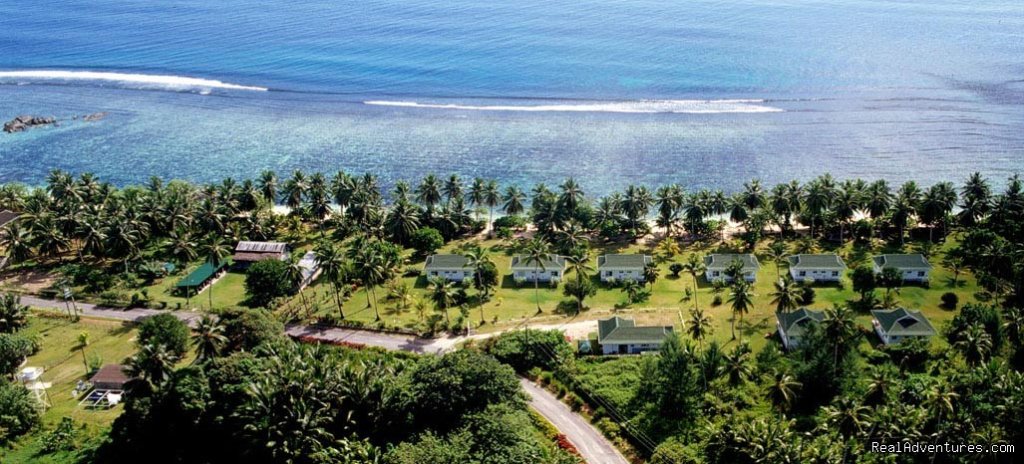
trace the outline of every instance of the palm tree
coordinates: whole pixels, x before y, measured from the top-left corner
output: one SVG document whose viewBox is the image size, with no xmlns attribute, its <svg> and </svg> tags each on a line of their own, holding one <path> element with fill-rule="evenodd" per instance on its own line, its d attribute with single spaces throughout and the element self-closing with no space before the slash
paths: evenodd
<svg viewBox="0 0 1024 464">
<path fill-rule="evenodd" d="M 524 264 L 528 266 L 532 265 L 534 269 L 533 274 L 537 312 L 541 312 L 539 296 L 539 286 L 540 274 L 546 271 L 545 263 L 551 258 L 550 246 L 547 242 L 539 238 L 535 238 L 526 245 L 524 256 Z"/>
<path fill-rule="evenodd" d="M 442 196 L 440 182 L 434 174 L 428 174 L 416 188 L 416 193 L 417 201 L 426 206 L 428 212 L 428 216 L 430 216 L 435 207 L 440 203 Z"/>
<path fill-rule="evenodd" d="M 201 247 L 202 254 L 206 257 L 206 261 L 213 266 L 214 270 L 219 270 L 221 266 L 228 257 L 230 250 L 221 238 L 215 234 L 210 234 Z M 208 293 L 210 309 L 213 308 L 212 302 L 213 296 L 213 282 L 207 288 Z"/>
<path fill-rule="evenodd" d="M 856 213 L 862 206 L 862 194 L 858 186 L 855 182 L 844 182 L 835 197 L 833 205 L 833 214 L 840 227 L 840 241 L 842 244 L 845 240 L 845 227 L 852 219 Z"/>
<path fill-rule="evenodd" d="M 0 296 L 0 333 L 8 334 L 16 332 L 27 324 L 27 315 L 30 308 L 26 305 L 21 304 L 21 297 L 13 293 L 8 293 Z"/>
<path fill-rule="evenodd" d="M 483 283 L 482 273 L 485 267 L 493 265 L 493 262 L 490 258 L 485 248 L 478 244 L 474 244 L 466 249 L 464 256 L 467 260 L 465 267 L 473 269 L 474 278 L 475 282 Z M 482 286 L 481 290 L 484 297 L 488 295 L 490 286 Z M 481 307 L 484 301 L 481 300 Z"/>
<path fill-rule="evenodd" d="M 222 350 L 227 343 L 228 339 L 224 334 L 226 328 L 213 317 L 209 315 L 204 315 L 197 323 L 192 339 L 192 343 L 195 347 L 196 351 L 196 357 L 195 362 L 200 363 L 219 356 Z"/>
<path fill-rule="evenodd" d="M 576 277 L 576 285 L 582 285 L 582 281 L 587 278 L 589 273 L 595 270 L 590 264 L 588 251 L 580 248 L 575 248 L 571 254 L 565 257 L 568 271 L 575 273 Z M 583 310 L 583 300 L 578 298 L 577 315 Z"/>
<path fill-rule="evenodd" d="M 893 198 L 890 188 L 885 180 L 878 180 L 869 185 L 866 192 L 865 206 L 871 219 L 877 224 L 884 215 L 889 212 L 892 204 Z"/>
<path fill-rule="evenodd" d="M 374 311 L 376 321 L 380 320 L 379 312 L 376 303 L 376 286 L 384 282 L 387 271 L 387 266 L 383 258 L 374 247 L 362 246 L 353 255 L 353 265 L 359 274 L 365 288 L 368 306 L 372 307 Z"/>
<path fill-rule="evenodd" d="M 706 270 L 706 266 L 702 257 L 698 256 L 695 252 L 689 255 L 687 261 L 683 265 L 684 271 L 691 275 L 693 282 L 694 290 L 693 294 L 694 306 L 694 310 L 698 311 L 697 293 L 698 295 L 698 276 L 703 275 Z"/>
<path fill-rule="evenodd" d="M 627 295 L 627 299 L 629 304 L 635 303 L 639 297 L 640 293 L 642 290 L 640 283 L 635 280 L 631 279 L 627 279 L 622 282 L 622 286 L 621 291 Z"/>
<path fill-rule="evenodd" d="M 827 339 L 833 347 L 834 354 L 833 369 L 833 377 L 838 369 L 839 351 L 847 351 L 850 347 L 854 346 L 854 342 L 860 335 L 857 325 L 855 321 L 853 312 L 848 305 L 835 304 L 832 308 L 825 311 L 825 317 L 823 323 L 824 331 Z"/>
<path fill-rule="evenodd" d="M 930 186 L 921 198 L 919 213 L 920 221 L 929 226 L 929 241 L 933 241 L 933 232 L 937 224 L 944 223 L 955 205 L 957 197 L 952 183 L 948 182 L 943 182 Z"/>
<path fill-rule="evenodd" d="M 786 247 L 786 245 L 783 241 L 776 240 L 769 245 L 766 255 L 775 265 L 777 272 L 777 278 L 781 279 L 781 273 L 780 264 L 785 260 L 786 260 L 789 254 Z"/>
<path fill-rule="evenodd" d="M 692 338 L 697 341 L 703 351 L 703 340 L 712 333 L 713 327 L 711 319 L 705 315 L 704 311 L 695 308 L 690 310 L 690 314 L 689 323 L 687 327 L 687 331 Z"/>
<path fill-rule="evenodd" d="M 991 188 L 987 180 L 979 173 L 975 171 L 969 178 L 961 190 L 962 203 L 961 205 L 960 220 L 963 225 L 970 226 L 976 224 L 979 219 L 989 212 L 991 206 L 992 198 Z"/>
<path fill-rule="evenodd" d="M 672 227 L 678 219 L 679 213 L 681 206 L 681 187 L 675 184 L 667 186 L 662 186 L 656 192 L 655 197 L 655 201 L 658 211 L 658 225 L 665 229 L 665 235 L 666 239 L 672 237 Z"/>
<path fill-rule="evenodd" d="M 917 213 L 920 200 L 920 191 L 917 186 L 912 180 L 902 185 L 892 206 L 892 222 L 897 226 L 901 245 L 904 245 L 904 231 L 909 223 L 911 217 Z"/>
<path fill-rule="evenodd" d="M 777 312 L 784 313 L 797 309 L 802 294 L 802 290 L 798 284 L 788 279 L 780 279 L 773 284 L 775 290 L 769 295 L 773 297 L 771 303 L 776 305 Z"/>
<path fill-rule="evenodd" d="M 526 199 L 526 195 L 518 186 L 509 186 L 506 189 L 503 199 L 504 203 L 503 210 L 507 215 L 516 216 L 522 213 L 525 209 L 524 203 Z"/>
<path fill-rule="evenodd" d="M 484 192 L 484 203 L 488 208 L 488 221 L 487 228 L 489 237 L 493 236 L 493 217 L 494 209 L 502 200 L 500 191 L 497 182 L 493 180 L 490 180 L 485 187 Z"/>
<path fill-rule="evenodd" d="M 276 174 L 270 170 L 265 170 L 260 175 L 258 182 L 259 190 L 264 200 L 271 204 L 275 204 L 277 197 L 277 192 L 278 182 Z"/>
<path fill-rule="evenodd" d="M 147 344 L 141 348 L 139 352 L 127 360 L 126 365 L 128 374 L 132 377 L 138 377 L 146 380 L 155 386 L 162 386 L 170 377 L 178 360 L 177 356 L 170 352 L 164 344 Z"/>
<path fill-rule="evenodd" d="M 585 194 L 577 182 L 573 178 L 568 178 L 560 185 L 561 193 L 558 201 L 559 205 L 564 213 L 564 217 L 569 218 L 574 216 Z"/>
<path fill-rule="evenodd" d="M 346 274 L 344 259 L 342 253 L 336 248 L 332 242 L 325 240 L 317 244 L 314 249 L 315 259 L 319 267 L 324 278 L 330 283 L 341 320 L 345 320 L 341 296 L 339 290 L 340 285 Z"/>
<path fill-rule="evenodd" d="M 727 376 L 729 385 L 736 386 L 741 384 L 751 377 L 752 371 L 750 364 L 751 349 L 745 341 L 736 345 L 731 352 L 724 355 L 721 373 Z"/>
<path fill-rule="evenodd" d="M 655 263 L 649 263 L 644 266 L 643 274 L 645 282 L 649 284 L 652 291 L 655 283 L 659 277 L 660 271 Z"/>
<path fill-rule="evenodd" d="M 961 330 L 954 345 L 968 363 L 973 366 L 977 365 L 986 361 L 991 353 L 993 346 L 992 337 L 985 329 L 984 325 L 976 321 L 964 330 Z"/>
<path fill-rule="evenodd" d="M 291 285 L 292 289 L 298 293 L 303 306 L 308 314 L 309 310 L 309 306 L 306 300 L 305 295 L 302 291 L 302 287 L 304 283 L 306 269 L 300 263 L 302 256 L 298 253 L 292 253 L 286 262 L 285 275 Z"/>
<path fill-rule="evenodd" d="M 400 200 L 392 206 L 388 212 L 385 225 L 394 242 L 401 244 L 407 244 L 412 235 L 418 230 L 420 224 L 418 212 L 415 207 L 406 200 Z"/>
<path fill-rule="evenodd" d="M 432 300 L 438 309 L 444 312 L 446 322 L 446 326 L 450 327 L 451 323 L 448 309 L 455 301 L 456 291 L 454 283 L 442 278 L 431 278 L 429 289 Z"/>
<path fill-rule="evenodd" d="M 771 375 L 771 380 L 766 389 L 766 394 L 775 406 L 782 412 L 787 412 L 795 400 L 796 392 L 803 386 L 792 375 L 785 371 L 777 370 Z"/>
<path fill-rule="evenodd" d="M 622 201 L 621 209 L 625 214 L 633 234 L 635 236 L 639 227 L 640 221 L 646 217 L 654 200 L 646 187 L 642 186 L 629 185 L 625 191 L 625 195 Z"/>
<path fill-rule="evenodd" d="M 739 278 L 734 284 L 728 300 L 731 304 L 733 315 L 731 322 L 732 330 L 732 339 L 736 339 L 735 326 L 737 315 L 742 323 L 743 314 L 748 313 L 753 304 L 753 297 L 755 296 L 750 287 L 750 284 Z"/>
<path fill-rule="evenodd" d="M 463 193 L 462 181 L 457 174 L 453 174 L 444 182 L 443 191 L 447 200 L 447 204 L 451 205 L 453 201 L 462 199 Z"/>
<path fill-rule="evenodd" d="M 293 212 L 298 210 L 302 205 L 304 196 L 308 187 L 307 180 L 304 173 L 299 170 L 295 170 L 292 175 L 285 183 L 282 188 L 284 195 L 284 202 Z"/>
<path fill-rule="evenodd" d="M 846 438 L 863 433 L 869 423 L 870 419 L 869 413 L 870 409 L 856 402 L 852 398 L 844 397 L 838 400 L 834 405 L 826 406 L 823 410 L 827 423 L 831 429 L 836 430 Z"/>
<path fill-rule="evenodd" d="M 486 184 L 483 178 L 477 177 L 472 182 L 469 193 L 469 201 L 472 206 L 474 206 L 474 212 L 475 214 L 484 203 L 485 199 Z"/>
<path fill-rule="evenodd" d="M 0 230 L 0 247 L 7 251 L 7 259 L 13 264 L 19 263 L 30 258 L 32 254 L 32 250 L 31 245 L 33 241 L 32 233 L 15 222 L 8 225 Z"/>
<path fill-rule="evenodd" d="M 86 355 L 85 349 L 90 343 L 90 334 L 84 331 L 79 334 L 77 338 L 78 344 L 78 348 L 82 356 L 83 360 L 83 364 L 87 373 L 89 372 L 89 367 Z"/>
</svg>

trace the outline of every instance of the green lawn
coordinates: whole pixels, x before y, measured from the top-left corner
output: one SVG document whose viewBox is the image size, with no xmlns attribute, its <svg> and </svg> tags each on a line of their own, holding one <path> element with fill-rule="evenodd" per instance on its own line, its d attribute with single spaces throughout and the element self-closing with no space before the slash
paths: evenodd
<svg viewBox="0 0 1024 464">
<path fill-rule="evenodd" d="M 89 334 L 89 345 L 84 349 L 88 358 L 99 357 L 104 364 L 119 363 L 135 352 L 134 339 L 136 332 L 134 328 L 119 322 L 84 318 L 77 322 L 32 315 L 28 326 L 22 331 L 25 335 L 38 337 L 42 347 L 40 352 L 28 359 L 26 366 L 44 367 L 43 382 L 53 382 L 48 394 L 51 405 L 43 414 L 43 430 L 51 429 L 64 416 L 70 417 L 79 425 L 84 427 L 86 435 L 94 435 L 107 426 L 121 413 L 123 406 L 118 406 L 109 410 L 86 410 L 78 406 L 79 399 L 70 395 L 78 380 L 86 380 L 86 367 L 79 347 L 78 336 L 84 332 Z M 39 447 L 39 435 L 38 431 L 21 439 L 9 450 L 1 451 L 0 455 L 7 453 L 2 462 L 60 462 L 59 455 L 49 456 L 37 460 L 35 454 Z"/>
<path fill-rule="evenodd" d="M 690 253 L 702 255 L 720 250 L 706 245 L 687 245 L 680 254 L 670 258 L 657 257 L 661 277 L 654 283 L 652 295 L 647 301 L 627 306 L 625 294 L 618 288 L 600 285 L 597 295 L 585 301 L 588 309 L 575 318 L 557 312 L 558 302 L 565 300 L 560 287 L 555 289 L 542 285 L 538 293 L 543 313 L 537 314 L 535 292 L 532 285 L 516 286 L 509 275 L 510 256 L 498 239 L 481 242 L 488 249 L 501 274 L 499 287 L 491 301 L 482 306 L 484 324 L 476 329 L 484 331 L 510 327 L 524 322 L 554 324 L 574 320 L 603 318 L 615 314 L 632 317 L 642 324 L 670 324 L 680 328 L 680 314 L 685 318 L 694 301 L 685 299 L 685 289 L 693 287 L 693 280 L 687 273 L 672 277 L 668 267 L 672 262 L 684 262 Z M 961 305 L 974 301 L 978 286 L 969 272 L 961 272 L 959 287 L 953 288 L 950 283 L 952 273 L 939 265 L 942 251 L 956 245 L 953 239 L 935 249 L 930 260 L 934 266 L 930 288 L 908 285 L 898 291 L 897 299 L 900 306 L 922 310 L 938 329 L 956 313 L 939 307 L 941 294 L 951 290 L 958 295 Z M 755 304 L 737 329 L 757 348 L 775 330 L 774 309 L 770 295 L 778 276 L 775 264 L 762 256 L 768 242 L 762 242 L 757 250 L 762 265 L 754 286 Z M 696 302 L 713 320 L 714 338 L 722 342 L 731 340 L 730 325 L 732 314 L 728 301 L 728 288 L 722 294 L 723 305 L 713 306 L 712 286 L 701 276 L 695 296 Z M 314 314 L 338 313 L 328 286 L 317 282 L 287 304 L 285 310 L 303 319 L 308 308 Z M 415 328 L 422 318 L 414 308 L 400 310 L 396 301 L 389 299 L 384 286 L 377 288 L 377 305 L 383 322 L 389 326 Z M 811 307 L 821 309 L 859 297 L 852 289 L 848 276 L 844 276 L 842 285 L 815 285 L 816 298 Z M 847 243 L 843 248 L 822 250 L 838 252 L 851 268 L 867 262 L 873 254 L 899 252 L 898 247 L 880 245 L 871 249 Z M 360 289 L 342 306 L 347 319 L 367 323 L 375 322 L 375 312 L 368 306 L 366 293 Z M 655 250 L 644 245 L 617 245 L 595 246 L 592 255 L 596 267 L 596 256 L 606 253 L 640 253 L 655 254 Z M 426 316 L 433 312 L 424 278 L 417 274 L 400 278 L 412 288 L 415 298 L 427 303 Z M 475 306 L 470 309 L 470 319 L 477 326 L 481 318 L 481 307 Z M 409 262 L 406 269 L 415 272 L 423 267 L 421 262 Z M 452 242 L 440 252 L 452 252 L 464 242 Z M 862 314 L 858 319 L 866 327 L 870 327 L 870 315 Z M 913 252 L 910 243 L 902 251 Z M 784 264 L 780 270 L 783 275 L 787 272 Z M 566 279 L 576 278 L 573 274 L 567 274 Z M 878 289 L 879 298 L 885 289 Z M 458 310 L 452 309 L 453 318 Z"/>
</svg>

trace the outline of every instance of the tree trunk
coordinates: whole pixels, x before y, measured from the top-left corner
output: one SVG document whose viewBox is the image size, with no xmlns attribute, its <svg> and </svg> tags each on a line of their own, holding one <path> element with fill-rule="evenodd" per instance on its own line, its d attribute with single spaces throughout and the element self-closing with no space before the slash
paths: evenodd
<svg viewBox="0 0 1024 464">
<path fill-rule="evenodd" d="M 375 286 L 371 286 L 370 289 L 373 294 L 373 301 L 372 306 L 374 310 L 375 314 L 375 318 L 376 322 L 381 320 L 376 302 L 377 300 L 375 290 Z"/>
</svg>

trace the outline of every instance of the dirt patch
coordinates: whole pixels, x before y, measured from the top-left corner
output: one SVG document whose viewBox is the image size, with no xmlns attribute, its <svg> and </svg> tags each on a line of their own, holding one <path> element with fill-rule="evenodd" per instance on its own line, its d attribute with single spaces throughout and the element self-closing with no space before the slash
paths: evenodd
<svg viewBox="0 0 1024 464">
<path fill-rule="evenodd" d="M 57 275 L 46 272 L 36 271 L 19 271 L 15 272 L 7 272 L 0 275 L 0 288 L 16 289 L 28 293 L 37 294 L 44 289 L 51 287 L 57 279 Z"/>
</svg>

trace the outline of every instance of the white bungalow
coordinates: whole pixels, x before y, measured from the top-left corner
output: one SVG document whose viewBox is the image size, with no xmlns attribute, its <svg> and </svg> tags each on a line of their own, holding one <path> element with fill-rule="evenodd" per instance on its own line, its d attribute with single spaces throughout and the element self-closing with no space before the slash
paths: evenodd
<svg viewBox="0 0 1024 464">
<path fill-rule="evenodd" d="M 649 351 L 659 350 L 664 340 L 673 330 L 671 326 L 636 326 L 634 320 L 617 317 L 598 321 L 598 343 L 601 347 L 603 354 L 637 354 Z"/>
<path fill-rule="evenodd" d="M 647 265 L 653 262 L 653 258 L 651 256 L 639 254 L 610 254 L 598 256 L 598 271 L 602 282 L 621 282 L 627 280 L 632 280 L 638 282 L 644 282 L 644 272 Z"/>
<path fill-rule="evenodd" d="M 712 254 L 705 257 L 704 262 L 706 268 L 705 273 L 706 279 L 710 282 L 720 279 L 730 283 L 733 279 L 730 276 L 726 275 L 726 271 L 733 262 L 738 262 L 742 265 L 741 270 L 744 280 L 752 283 L 756 281 L 756 274 L 761 267 L 755 255 L 751 254 L 735 254 L 727 253 L 725 254 Z"/>
<path fill-rule="evenodd" d="M 562 280 L 564 276 L 566 262 L 564 257 L 550 253 L 539 265 L 535 262 L 530 262 L 527 256 L 523 255 L 516 255 L 512 257 L 511 264 L 511 270 L 516 281 L 535 282 L 557 282 Z"/>
<path fill-rule="evenodd" d="M 838 282 L 847 268 L 842 258 L 835 254 L 800 254 L 787 257 L 789 268 L 789 272 L 794 281 L 801 282 L 809 279 L 815 282 Z"/>
<path fill-rule="evenodd" d="M 428 279 L 435 278 L 441 278 L 450 281 L 460 283 L 472 276 L 472 269 L 468 267 L 469 259 L 463 255 L 453 254 L 436 254 L 427 257 L 425 264 L 423 273 Z"/>
<path fill-rule="evenodd" d="M 920 254 L 886 254 L 873 257 L 873 269 L 876 274 L 880 274 L 884 268 L 894 268 L 901 272 L 904 281 L 911 282 L 928 282 L 932 267 L 925 257 Z"/>
<path fill-rule="evenodd" d="M 805 334 L 807 329 L 810 325 L 819 323 L 824 320 L 824 312 L 805 308 L 801 308 L 791 312 L 776 312 L 777 326 L 777 330 L 784 346 L 787 350 L 791 350 L 797 347 Z"/>
<path fill-rule="evenodd" d="M 934 336 L 937 332 L 925 316 L 919 311 L 914 311 L 901 308 L 889 310 L 871 310 L 873 318 L 872 323 L 875 330 L 885 345 L 895 344 L 911 338 L 925 338 Z"/>
</svg>

